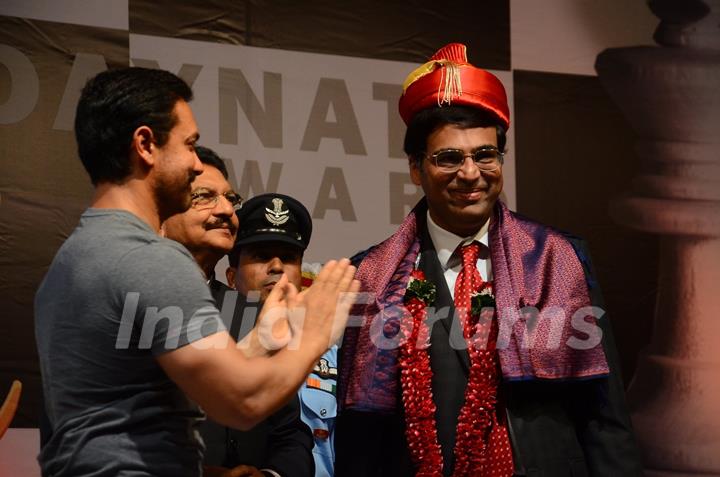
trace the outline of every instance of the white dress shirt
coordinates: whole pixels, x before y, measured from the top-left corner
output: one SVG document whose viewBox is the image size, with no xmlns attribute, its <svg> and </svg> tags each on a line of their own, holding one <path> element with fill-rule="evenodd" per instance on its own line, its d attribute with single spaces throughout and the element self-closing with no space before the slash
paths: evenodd
<svg viewBox="0 0 720 477">
<path fill-rule="evenodd" d="M 492 270 L 488 242 L 489 218 L 474 236 L 461 237 L 442 228 L 433 221 L 428 210 L 427 215 L 427 226 L 429 235 L 433 243 L 451 295 L 454 301 L 455 284 L 459 273 L 462 267 L 462 259 L 457 252 L 459 244 L 465 245 L 475 241 L 481 244 L 481 251 L 477 263 L 477 268 L 483 281 L 488 281 L 492 279 Z"/>
</svg>

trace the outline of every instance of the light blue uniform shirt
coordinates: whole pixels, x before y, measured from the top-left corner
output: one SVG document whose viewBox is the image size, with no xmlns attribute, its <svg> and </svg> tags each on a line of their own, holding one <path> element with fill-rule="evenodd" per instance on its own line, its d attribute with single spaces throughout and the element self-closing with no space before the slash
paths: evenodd
<svg viewBox="0 0 720 477">
<path fill-rule="evenodd" d="M 337 346 L 332 346 L 320 359 L 300 389 L 299 394 L 301 405 L 301 418 L 311 429 L 314 439 L 313 455 L 316 469 L 315 477 L 332 477 L 334 473 L 334 433 L 337 410 Z"/>
</svg>

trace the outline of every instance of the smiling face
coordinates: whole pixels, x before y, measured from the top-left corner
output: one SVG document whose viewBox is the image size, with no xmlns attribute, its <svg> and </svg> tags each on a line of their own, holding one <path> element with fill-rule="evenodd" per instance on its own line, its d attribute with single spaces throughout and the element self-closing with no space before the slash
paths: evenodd
<svg viewBox="0 0 720 477">
<path fill-rule="evenodd" d="M 237 268 L 228 268 L 227 273 L 228 283 L 234 284 L 235 288 L 246 297 L 249 291 L 261 291 L 261 300 L 265 300 L 275 284 L 284 272 L 287 275 L 290 283 L 294 284 L 299 291 L 301 286 L 302 276 L 301 271 L 303 250 L 298 247 L 282 242 L 263 242 L 243 245 L 239 254 Z"/>
<path fill-rule="evenodd" d="M 222 194 L 232 191 L 232 187 L 219 170 L 215 167 L 205 164 L 203 173 L 196 178 L 192 185 L 192 193 L 201 192 L 213 195 L 218 195 L 216 204 L 203 208 L 192 206 L 184 212 L 168 218 L 163 225 L 164 232 L 167 237 L 183 244 L 202 265 L 208 255 L 216 261 L 232 249 L 238 227 L 238 220 L 232 205 Z"/>
<path fill-rule="evenodd" d="M 188 209 L 190 202 L 191 187 L 196 176 L 203 172 L 203 166 L 196 154 L 194 148 L 199 136 L 198 129 L 192 112 L 187 102 L 179 100 L 172 111 L 176 118 L 176 124 L 169 132 L 167 142 L 161 147 L 156 148 L 157 161 L 155 168 L 154 193 L 161 220 Z"/>
<path fill-rule="evenodd" d="M 410 159 L 410 172 L 413 183 L 422 187 L 427 200 L 430 215 L 434 222 L 444 229 L 462 237 L 470 236 L 477 232 L 489 218 L 503 186 L 502 168 L 492 172 L 481 172 L 470 157 L 466 157 L 462 167 L 454 173 L 446 173 L 439 170 L 430 159 L 426 157 L 418 164 L 414 159 Z M 462 129 L 454 125 L 450 124 L 439 127 L 427 137 L 427 156 L 444 149 L 459 149 L 469 153 L 482 147 L 497 146 L 497 131 L 495 127 L 483 127 Z"/>
</svg>

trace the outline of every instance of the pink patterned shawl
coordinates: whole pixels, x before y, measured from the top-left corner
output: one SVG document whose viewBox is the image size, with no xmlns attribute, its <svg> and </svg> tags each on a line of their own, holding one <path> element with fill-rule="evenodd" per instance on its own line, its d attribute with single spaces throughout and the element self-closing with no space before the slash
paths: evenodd
<svg viewBox="0 0 720 477">
<path fill-rule="evenodd" d="M 600 331 L 590 313 L 580 313 L 573 319 L 577 311 L 591 305 L 584 270 L 572 245 L 560 232 L 519 216 L 498 201 L 490 224 L 489 237 L 499 323 L 498 351 L 504 380 L 546 379 L 559 380 L 599 377 L 607 375 L 609 371 L 601 342 L 594 344 L 588 330 Z M 341 351 L 340 400 L 342 407 L 379 412 L 395 412 L 398 401 L 398 349 L 375 346 L 380 329 L 388 338 L 399 331 L 399 321 L 408 316 L 401 305 L 409 277 L 419 251 L 417 216 L 426 212 L 426 204 L 422 199 L 391 237 L 369 250 L 360 263 L 357 275 L 362 284 L 362 290 L 375 298 L 372 303 L 356 307 L 354 314 L 363 316 L 365 321 L 361 327 L 347 329 Z M 535 307 L 539 312 L 539 319 L 533 319 L 531 314 L 519 312 L 525 307 Z M 375 319 L 383 320 L 382 326 L 371 326 Z"/>
</svg>

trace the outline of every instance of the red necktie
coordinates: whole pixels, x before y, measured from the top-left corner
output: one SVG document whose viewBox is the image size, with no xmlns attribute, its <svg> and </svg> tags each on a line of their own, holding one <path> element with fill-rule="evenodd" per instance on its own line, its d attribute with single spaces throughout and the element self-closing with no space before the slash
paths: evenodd
<svg viewBox="0 0 720 477">
<path fill-rule="evenodd" d="M 462 261 L 462 268 L 456 280 L 454 302 L 456 309 L 463 318 L 469 317 L 471 309 L 471 298 L 474 292 L 480 289 L 483 282 L 476 265 L 480 249 L 480 243 L 473 241 L 472 243 L 462 246 L 460 250 Z M 474 324 L 471 319 L 463 319 L 463 332 L 466 339 L 473 334 L 471 331 Z"/>
<path fill-rule="evenodd" d="M 468 352 L 471 362 L 471 374 L 468 381 L 475 380 L 478 384 L 477 392 L 490 398 L 471 410 L 467 417 L 473 422 L 484 422 L 483 443 L 466 442 L 461 452 L 480 453 L 484 455 L 482 468 L 466 468 L 459 474 L 488 477 L 510 477 L 513 473 L 513 463 L 511 447 L 504 416 L 504 407 L 497 400 L 499 377 L 498 355 L 495 346 L 497 331 L 497 321 L 493 319 L 478 324 L 477 317 L 470 317 L 472 295 L 478 291 L 484 283 L 477 268 L 480 245 L 477 241 L 461 247 L 462 268 L 456 280 L 454 303 L 459 316 L 463 318 L 463 334 L 469 345 Z M 479 341 L 488 344 L 479 350 L 472 345 Z M 472 373 L 479 368 L 486 369 L 486 373 L 481 372 L 478 377 Z"/>
</svg>

